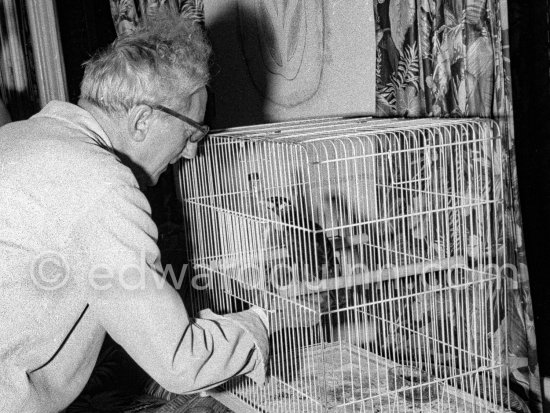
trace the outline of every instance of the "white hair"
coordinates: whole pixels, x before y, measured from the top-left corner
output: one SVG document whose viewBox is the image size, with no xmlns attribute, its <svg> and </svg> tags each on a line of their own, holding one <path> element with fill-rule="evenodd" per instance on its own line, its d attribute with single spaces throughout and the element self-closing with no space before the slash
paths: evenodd
<svg viewBox="0 0 550 413">
<path fill-rule="evenodd" d="M 105 50 L 86 62 L 80 97 L 109 113 L 126 112 L 137 104 L 148 102 L 160 104 L 186 100 L 194 91 L 208 83 L 209 77 L 208 65 L 211 49 L 201 26 L 183 17 L 166 14 L 158 14 L 148 19 L 146 24 L 135 31 L 116 40 Z"/>
</svg>

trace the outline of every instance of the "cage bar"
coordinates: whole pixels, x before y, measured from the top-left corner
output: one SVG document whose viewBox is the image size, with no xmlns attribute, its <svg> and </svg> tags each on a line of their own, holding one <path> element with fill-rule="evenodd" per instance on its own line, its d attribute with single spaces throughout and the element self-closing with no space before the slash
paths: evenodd
<svg viewBox="0 0 550 413">
<path fill-rule="evenodd" d="M 500 327 L 506 311 L 503 200 L 502 142 L 496 122 L 485 119 L 422 119 L 410 120 L 355 118 L 329 118 L 235 128 L 210 134 L 195 160 L 180 163 L 180 188 L 187 231 L 187 253 L 193 268 L 192 276 L 201 278 L 203 288 L 193 290 L 194 311 L 208 307 L 221 314 L 259 306 L 269 312 L 277 308 L 287 315 L 282 324 L 272 325 L 271 381 L 262 389 L 245 376 L 233 379 L 211 394 L 236 411 L 267 412 L 509 412 L 505 335 Z"/>
</svg>

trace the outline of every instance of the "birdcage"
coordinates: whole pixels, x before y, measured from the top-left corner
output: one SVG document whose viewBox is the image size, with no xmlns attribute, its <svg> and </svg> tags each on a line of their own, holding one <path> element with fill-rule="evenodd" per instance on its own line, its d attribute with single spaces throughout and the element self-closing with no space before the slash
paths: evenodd
<svg viewBox="0 0 550 413">
<path fill-rule="evenodd" d="M 188 239 L 188 252 L 193 269 L 193 309 L 210 308 L 222 314 L 260 305 L 272 316 L 270 378 L 267 386 L 258 386 L 246 377 L 235 378 L 211 394 L 237 412 L 508 412 L 505 333 L 500 326 L 505 314 L 504 251 L 502 146 L 497 124 L 484 119 L 380 120 L 358 118 L 308 120 L 229 129 L 209 135 L 195 160 L 182 163 L 179 172 Z"/>
</svg>

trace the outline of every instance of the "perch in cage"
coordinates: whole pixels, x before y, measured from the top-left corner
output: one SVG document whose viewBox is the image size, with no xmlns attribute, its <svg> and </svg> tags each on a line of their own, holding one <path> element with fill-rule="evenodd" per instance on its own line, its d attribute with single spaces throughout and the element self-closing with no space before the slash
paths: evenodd
<svg viewBox="0 0 550 413">
<path fill-rule="evenodd" d="M 209 135 L 195 160 L 180 164 L 180 185 L 188 237 L 188 252 L 193 268 L 208 277 L 208 289 L 192 293 L 194 310 L 208 307 L 220 313 L 234 312 L 255 304 L 270 312 L 275 306 L 299 323 L 272 326 L 271 381 L 261 388 L 245 377 L 232 380 L 212 394 L 236 411 L 267 412 L 445 412 L 509 412 L 505 338 L 502 325 L 506 309 L 503 276 L 499 270 L 505 262 L 501 159 L 502 143 L 496 124 L 484 119 L 425 120 L 377 120 L 356 118 L 309 120 L 230 129 Z"/>
</svg>

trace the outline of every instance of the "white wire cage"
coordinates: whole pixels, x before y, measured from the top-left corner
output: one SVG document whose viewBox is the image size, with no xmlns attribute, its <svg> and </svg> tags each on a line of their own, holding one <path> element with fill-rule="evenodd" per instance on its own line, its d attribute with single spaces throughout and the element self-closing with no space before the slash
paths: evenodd
<svg viewBox="0 0 550 413">
<path fill-rule="evenodd" d="M 502 268 L 505 264 L 501 158 L 502 145 L 498 127 L 493 121 L 480 119 L 378 120 L 364 118 L 309 120 L 230 129 L 209 135 L 196 160 L 180 163 L 180 185 L 187 231 L 188 253 L 193 269 L 193 310 L 208 308 L 223 314 L 256 305 L 272 313 L 277 307 L 286 317 L 272 325 L 270 382 L 261 388 L 247 378 L 236 378 L 212 394 L 237 412 L 494 412 L 509 411 L 505 333 L 501 327 L 506 307 Z"/>
</svg>

